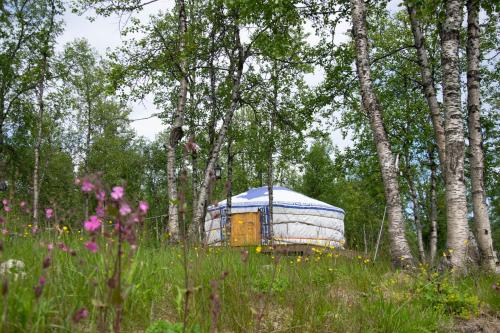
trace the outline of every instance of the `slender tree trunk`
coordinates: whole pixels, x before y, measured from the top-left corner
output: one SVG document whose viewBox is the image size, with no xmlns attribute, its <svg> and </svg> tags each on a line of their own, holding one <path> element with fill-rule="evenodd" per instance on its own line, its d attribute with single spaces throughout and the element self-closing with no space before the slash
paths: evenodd
<svg viewBox="0 0 500 333">
<path fill-rule="evenodd" d="M 434 161 L 434 152 L 430 150 L 429 154 L 430 168 L 431 172 L 430 181 L 430 217 L 431 226 L 430 239 L 430 262 L 432 266 L 435 261 L 437 250 L 438 231 L 437 216 L 437 196 L 436 192 L 437 182 L 436 169 L 436 165 Z"/>
<path fill-rule="evenodd" d="M 405 234 L 404 220 L 397 174 L 394 157 L 392 153 L 390 144 L 385 130 L 380 107 L 372 87 L 371 73 L 368 49 L 368 44 L 364 0 L 351 0 L 353 29 L 356 51 L 356 65 L 360 84 L 363 107 L 369 118 L 379 159 L 383 181 L 386 200 L 388 217 L 391 255 L 393 264 L 397 267 L 402 267 L 413 264 L 413 258 Z"/>
<path fill-rule="evenodd" d="M 235 32 L 236 59 L 232 59 L 234 70 L 230 70 L 232 77 L 232 89 L 231 104 L 224 117 L 222 126 L 219 132 L 209 157 L 202 182 L 200 187 L 196 213 L 192 222 L 199 224 L 204 223 L 204 213 L 208 196 L 208 191 L 210 183 L 214 175 L 214 167 L 222 146 L 226 138 L 226 135 L 233 116 L 240 103 L 240 87 L 244 63 L 246 58 L 246 52 L 241 44 L 239 26 L 234 27 Z"/>
<path fill-rule="evenodd" d="M 231 215 L 232 203 L 232 199 L 233 167 L 233 163 L 234 155 L 232 151 L 232 140 L 233 139 L 229 138 L 227 148 L 227 182 L 226 186 L 227 190 L 227 198 L 226 202 L 227 216 L 227 225 L 225 226 L 229 226 L 229 230 L 231 230 Z M 227 232 L 225 236 L 229 236 Z"/>
<path fill-rule="evenodd" d="M 49 19 L 49 25 L 45 35 L 45 39 L 41 47 L 41 64 L 38 85 L 38 92 L 37 96 L 38 112 L 37 137 L 35 147 L 34 156 L 33 189 L 33 225 L 37 228 L 39 224 L 39 206 L 40 184 L 40 155 L 43 132 L 43 119 L 45 106 L 44 103 L 44 91 L 47 78 L 50 41 L 54 26 L 55 12 L 55 4 L 52 0 L 51 5 L 51 11 Z"/>
<path fill-rule="evenodd" d="M 39 222 L 39 205 L 40 183 L 40 154 L 43 132 L 43 125 L 44 107 L 45 109 L 44 100 L 44 93 L 46 76 L 47 68 L 47 55 L 45 52 L 42 57 L 40 78 L 38 84 L 38 92 L 37 96 L 38 112 L 37 135 L 34 153 L 34 161 L 33 184 L 33 225 L 38 228 Z"/>
<path fill-rule="evenodd" d="M 409 16 L 416 50 L 420 68 L 424 93 L 430 111 L 438 152 L 441 169 L 445 166 L 446 157 L 445 146 L 445 132 L 443 126 L 443 121 L 438 103 L 433 79 L 428 57 L 428 53 L 426 49 L 424 37 L 419 20 L 418 21 L 415 7 L 406 2 L 407 9 Z M 446 173 L 442 169 L 443 175 Z"/>
<path fill-rule="evenodd" d="M 445 144 L 446 156 L 445 175 L 447 211 L 447 246 L 449 250 L 450 263 L 453 267 L 464 268 L 465 264 L 467 243 L 469 231 L 467 217 L 467 210 L 466 191 L 464 177 L 464 134 L 461 107 L 461 95 L 459 57 L 459 33 L 463 16 L 462 0 L 447 0 L 445 20 L 443 25 L 442 42 L 443 94 L 445 113 L 445 126 L 446 140 Z"/>
<path fill-rule="evenodd" d="M 491 230 L 486 201 L 486 195 L 484 185 L 484 156 L 482 146 L 482 141 L 480 117 L 480 35 L 479 18 L 480 0 L 467 0 L 467 10 L 468 14 L 467 21 L 467 83 L 468 99 L 467 97 L 469 144 L 471 157 L 470 158 L 472 193 L 474 220 L 482 264 L 490 270 L 496 271 L 496 267 L 497 259 L 494 252 L 491 234 Z"/>
<path fill-rule="evenodd" d="M 187 28 L 185 6 L 184 0 L 178 0 L 177 4 L 179 12 L 179 47 L 178 51 L 180 60 L 179 66 L 181 71 L 181 75 L 177 106 L 169 136 L 169 141 L 167 147 L 167 180 L 169 207 L 168 218 L 169 229 L 171 236 L 171 241 L 176 242 L 179 240 L 179 215 L 176 168 L 176 152 L 178 144 L 183 136 L 182 126 L 184 122 L 184 113 L 186 101 L 188 81 L 187 74 L 187 62 L 185 53 L 186 43 L 186 36 Z"/>
<path fill-rule="evenodd" d="M 91 146 L 92 130 L 92 104 L 89 91 L 87 91 L 87 97 L 86 95 L 87 103 L 87 121 L 86 142 L 86 146 L 84 166 L 84 172 L 87 176 L 89 172 L 89 162 Z M 89 216 L 89 193 L 85 193 L 85 197 L 84 208 L 85 219 L 88 220 Z"/>
<path fill-rule="evenodd" d="M 422 263 L 425 263 L 426 259 L 424 245 L 422 232 L 423 228 L 420 217 L 420 212 L 418 204 L 418 198 L 413 177 L 409 174 L 410 172 L 408 170 L 406 176 L 410 192 L 411 199 L 413 207 L 413 215 L 416 228 L 417 243 L 419 255 L 419 258 Z"/>
<path fill-rule="evenodd" d="M 272 103 L 270 113 L 269 136 L 268 159 L 268 196 L 269 218 L 269 223 L 270 239 L 269 239 L 271 246 L 273 243 L 273 238 L 274 236 L 272 231 L 273 229 L 274 218 L 273 213 L 273 205 L 274 201 L 273 194 L 273 187 L 274 179 L 273 170 L 273 154 L 275 149 L 274 142 L 275 142 L 274 135 L 274 129 L 275 117 L 278 110 L 278 82 L 276 64 L 273 64 L 273 71 L 271 79 L 273 86 Z"/>
</svg>

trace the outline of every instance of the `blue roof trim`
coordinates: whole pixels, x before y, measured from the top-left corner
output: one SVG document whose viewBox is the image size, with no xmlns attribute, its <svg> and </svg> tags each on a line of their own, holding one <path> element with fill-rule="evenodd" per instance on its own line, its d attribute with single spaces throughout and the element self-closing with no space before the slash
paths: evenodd
<svg viewBox="0 0 500 333">
<path fill-rule="evenodd" d="M 273 204 L 273 207 L 277 207 L 297 209 L 318 210 L 338 212 L 339 213 L 345 214 L 344 210 L 334 207 L 311 206 L 292 205 L 280 204 Z M 268 206 L 267 204 L 263 205 L 262 204 L 244 205 L 240 205 L 236 204 L 231 206 L 231 208 L 260 208 L 264 206 Z M 217 210 L 219 210 L 226 207 L 226 203 L 221 205 L 208 207 L 208 211 L 211 212 Z"/>
</svg>

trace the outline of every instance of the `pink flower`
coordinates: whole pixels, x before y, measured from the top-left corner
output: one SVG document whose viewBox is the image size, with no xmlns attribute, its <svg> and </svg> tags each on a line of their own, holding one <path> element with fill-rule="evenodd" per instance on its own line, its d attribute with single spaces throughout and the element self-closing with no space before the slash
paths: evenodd
<svg viewBox="0 0 500 333">
<path fill-rule="evenodd" d="M 3 199 L 2 202 L 3 205 L 8 205 L 9 203 L 8 199 Z"/>
<path fill-rule="evenodd" d="M 97 230 L 101 227 L 101 222 L 99 218 L 97 216 L 93 215 L 88 220 L 84 222 L 84 229 L 88 231 L 89 232 L 93 232 Z"/>
<path fill-rule="evenodd" d="M 126 203 L 122 203 L 120 206 L 119 212 L 121 216 L 125 216 L 131 213 L 131 209 L 129 205 Z"/>
<path fill-rule="evenodd" d="M 34 225 L 31 229 L 31 232 L 34 234 L 36 234 L 39 230 L 38 226 Z"/>
<path fill-rule="evenodd" d="M 89 314 L 88 310 L 85 308 L 80 308 L 73 316 L 73 320 L 75 323 L 79 323 L 82 320 L 87 318 Z"/>
<path fill-rule="evenodd" d="M 96 209 L 96 215 L 100 217 L 103 217 L 105 215 L 105 211 L 103 207 L 102 206 L 98 206 Z"/>
<path fill-rule="evenodd" d="M 84 192 L 91 192 L 95 188 L 93 184 L 89 181 L 85 179 L 82 183 L 81 190 Z"/>
<path fill-rule="evenodd" d="M 47 246 L 47 248 L 49 252 L 53 250 L 54 248 L 54 244 L 53 243 L 49 243 Z"/>
<path fill-rule="evenodd" d="M 4 235 L 8 235 L 9 231 L 6 229 L 2 229 L 2 234 Z"/>
<path fill-rule="evenodd" d="M 42 275 L 39 279 L 39 283 L 41 286 L 45 285 L 46 281 L 46 278 L 43 276 Z"/>
<path fill-rule="evenodd" d="M 95 242 L 91 241 L 90 241 L 85 243 L 85 247 L 90 251 L 94 253 L 96 253 L 98 249 L 98 246 Z"/>
<path fill-rule="evenodd" d="M 101 202 L 105 200 L 106 194 L 106 192 L 102 190 L 101 190 L 96 193 L 96 199 Z"/>
<path fill-rule="evenodd" d="M 147 202 L 145 201 L 140 201 L 139 204 L 139 211 L 142 213 L 146 214 L 149 208 L 149 206 Z"/>
<path fill-rule="evenodd" d="M 25 201 L 21 201 L 20 203 L 20 207 L 23 208 L 25 208 L 27 204 Z"/>
<path fill-rule="evenodd" d="M 53 209 L 49 208 L 46 208 L 45 210 L 45 214 L 47 219 L 51 219 L 53 216 Z"/>
<path fill-rule="evenodd" d="M 67 247 L 64 243 L 60 242 L 62 243 L 59 243 L 59 248 L 64 252 L 69 252 L 69 247 Z"/>
<path fill-rule="evenodd" d="M 123 197 L 124 193 L 124 191 L 123 187 L 119 186 L 115 186 L 117 187 L 113 187 L 112 191 L 111 196 L 114 200 L 119 200 Z"/>
<path fill-rule="evenodd" d="M 4 206 L 4 211 L 6 212 L 10 212 L 12 210 L 11 207 L 7 206 Z"/>
</svg>

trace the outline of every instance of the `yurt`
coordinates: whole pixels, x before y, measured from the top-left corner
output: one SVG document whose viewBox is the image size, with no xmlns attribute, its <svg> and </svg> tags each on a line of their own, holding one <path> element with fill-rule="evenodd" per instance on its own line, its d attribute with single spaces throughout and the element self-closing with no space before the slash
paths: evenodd
<svg viewBox="0 0 500 333">
<path fill-rule="evenodd" d="M 268 187 L 253 188 L 248 191 L 232 197 L 230 209 L 228 209 L 226 199 L 208 208 L 205 223 L 206 241 L 208 245 L 217 246 L 221 245 L 240 246 L 266 245 L 270 244 L 283 245 L 301 244 L 306 245 L 333 246 L 338 247 L 342 245 L 344 240 L 344 210 L 311 198 L 284 187 L 273 187 L 273 222 L 270 226 Z"/>
</svg>

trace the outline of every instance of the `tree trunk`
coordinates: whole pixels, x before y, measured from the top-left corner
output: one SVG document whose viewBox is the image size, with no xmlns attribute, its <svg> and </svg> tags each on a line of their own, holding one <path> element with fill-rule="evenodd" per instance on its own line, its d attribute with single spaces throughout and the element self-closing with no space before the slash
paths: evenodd
<svg viewBox="0 0 500 333">
<path fill-rule="evenodd" d="M 40 153 L 42 140 L 43 130 L 44 102 L 43 98 L 44 94 L 45 83 L 47 67 L 47 55 L 45 52 L 42 57 L 41 68 L 40 76 L 38 84 L 38 92 L 37 96 L 38 112 L 37 135 L 34 153 L 33 189 L 33 225 L 38 228 L 39 222 L 39 205 L 40 183 L 40 179 L 39 175 L 40 171 Z"/>
<path fill-rule="evenodd" d="M 271 77 L 271 81 L 273 85 L 272 104 L 270 112 L 269 136 L 268 159 L 268 196 L 269 218 L 269 225 L 270 239 L 269 239 L 271 246 L 273 243 L 273 214 L 273 185 L 274 181 L 273 168 L 273 154 L 275 149 L 274 144 L 274 130 L 275 116 L 278 110 L 278 82 L 276 65 L 274 62 L 273 67 L 273 72 Z"/>
<path fill-rule="evenodd" d="M 87 121 L 86 142 L 86 146 L 84 166 L 84 171 L 86 177 L 89 172 L 89 162 L 91 146 L 92 130 L 92 102 L 90 97 L 90 93 L 91 92 L 87 91 L 87 97 L 86 95 L 87 103 Z M 85 192 L 84 197 L 85 195 L 84 210 L 85 220 L 88 220 L 89 216 L 89 202 L 90 194 Z"/>
<path fill-rule="evenodd" d="M 237 59 L 232 59 L 233 64 L 230 66 L 234 68 L 229 72 L 232 76 L 232 87 L 231 104 L 224 117 L 222 126 L 215 141 L 211 151 L 200 187 L 197 205 L 196 213 L 192 222 L 201 225 L 204 221 L 204 213 L 208 196 L 208 190 L 214 174 L 213 170 L 221 148 L 226 138 L 226 135 L 234 113 L 239 106 L 240 98 L 240 87 L 244 63 L 246 58 L 246 53 L 241 44 L 239 26 L 234 27 L 235 33 L 235 42 L 237 57 Z"/>
<path fill-rule="evenodd" d="M 437 250 L 438 231 L 437 216 L 437 199 L 436 188 L 437 182 L 436 169 L 436 165 L 434 161 L 434 152 L 430 150 L 429 155 L 430 167 L 431 173 L 430 180 L 431 182 L 430 187 L 430 220 L 431 224 L 430 241 L 430 264 L 433 265 L 435 261 Z"/>
<path fill-rule="evenodd" d="M 420 213 L 418 203 L 418 198 L 413 178 L 408 170 L 406 176 L 410 192 L 411 199 L 413 208 L 413 212 L 414 220 L 416 228 L 417 243 L 419 255 L 419 258 L 422 263 L 425 263 L 426 259 L 424 245 L 422 232 L 423 228 L 420 218 Z"/>
<path fill-rule="evenodd" d="M 226 237 L 230 236 L 231 224 L 231 220 L 232 198 L 232 194 L 233 172 L 233 163 L 234 155 L 232 151 L 232 141 L 231 137 L 228 141 L 227 150 L 227 182 L 226 187 L 227 191 L 226 202 L 227 217 L 226 230 Z M 227 232 L 228 228 L 229 225 L 229 232 Z M 227 243 L 227 237 L 226 240 Z"/>
<path fill-rule="evenodd" d="M 402 267 L 413 264 L 413 259 L 405 234 L 404 220 L 402 208 L 397 174 L 394 157 L 392 153 L 385 129 L 379 104 L 373 90 L 371 78 L 365 11 L 363 0 L 351 0 L 353 29 L 356 51 L 356 66 L 360 83 L 362 101 L 363 107 L 369 118 L 378 155 L 382 175 L 387 206 L 388 217 L 391 255 L 393 264 L 397 267 Z"/>
<path fill-rule="evenodd" d="M 55 15 L 56 15 L 55 3 L 52 0 L 51 5 L 51 13 L 50 13 L 48 30 L 46 32 L 45 39 L 41 47 L 40 78 L 39 76 L 37 100 L 38 108 L 38 114 L 37 135 L 34 154 L 33 190 L 33 224 L 36 229 L 39 224 L 39 206 L 40 184 L 40 154 L 43 132 L 43 119 L 45 106 L 44 103 L 44 91 L 47 78 L 50 41 L 51 35 L 53 31 Z"/>
<path fill-rule="evenodd" d="M 444 175 L 445 173 L 443 169 L 446 160 L 445 143 L 445 132 L 443 126 L 443 120 L 440 111 L 439 105 L 436 97 L 436 93 L 429 62 L 428 55 L 425 45 L 425 39 L 422 31 L 420 22 L 418 21 L 415 7 L 407 3 L 406 4 L 409 16 L 416 50 L 420 68 L 424 93 L 430 111 L 435 137 L 436 143 L 438 147 L 438 152 L 441 169 Z"/>
<path fill-rule="evenodd" d="M 167 145 L 167 180 L 169 207 L 168 216 L 168 224 L 172 242 L 177 242 L 179 239 L 179 214 L 176 171 L 176 150 L 179 143 L 183 136 L 182 126 L 184 122 L 184 111 L 186 102 L 188 81 L 187 74 L 187 64 L 185 52 L 186 46 L 186 40 L 187 26 L 184 0 L 178 0 L 179 20 L 179 48 L 178 50 L 180 61 L 179 65 L 181 73 L 180 83 L 177 106 L 169 136 L 169 141 Z"/>
<path fill-rule="evenodd" d="M 497 259 L 493 250 L 492 238 L 484 185 L 484 156 L 482 148 L 482 141 L 480 117 L 480 37 L 479 17 L 480 0 L 467 0 L 467 7 L 467 88 L 468 96 L 467 100 L 468 118 L 468 127 L 469 137 L 471 178 L 474 221 L 481 258 L 482 265 L 490 270 L 496 271 Z"/>
<path fill-rule="evenodd" d="M 442 52 L 443 86 L 443 96 L 445 111 L 445 147 L 446 155 L 445 174 L 447 213 L 447 243 L 450 263 L 453 267 L 464 268 L 466 256 L 467 241 L 469 232 L 467 217 L 467 210 L 466 191 L 464 177 L 464 135 L 461 108 L 461 95 L 459 59 L 459 33 L 462 21 L 462 2 L 458 0 L 447 0 L 446 5 L 446 11 L 442 34 Z"/>
</svg>

